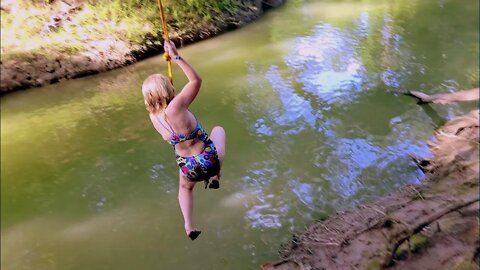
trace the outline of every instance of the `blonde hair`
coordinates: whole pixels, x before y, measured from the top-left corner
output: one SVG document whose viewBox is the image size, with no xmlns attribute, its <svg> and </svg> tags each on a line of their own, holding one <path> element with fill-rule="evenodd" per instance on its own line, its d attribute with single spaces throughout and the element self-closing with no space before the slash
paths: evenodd
<svg viewBox="0 0 480 270">
<path fill-rule="evenodd" d="M 148 77 L 143 83 L 142 87 L 142 91 L 144 98 L 145 105 L 148 112 L 155 114 L 160 112 L 164 110 L 170 102 L 175 96 L 175 89 L 167 77 L 161 74 L 153 74 Z"/>
</svg>

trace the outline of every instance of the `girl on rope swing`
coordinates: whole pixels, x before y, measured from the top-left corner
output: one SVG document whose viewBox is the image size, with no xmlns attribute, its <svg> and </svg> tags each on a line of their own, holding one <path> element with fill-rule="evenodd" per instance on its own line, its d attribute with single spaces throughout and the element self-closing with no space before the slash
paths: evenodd
<svg viewBox="0 0 480 270">
<path fill-rule="evenodd" d="M 174 86 L 166 76 L 159 74 L 150 75 L 143 83 L 142 88 L 145 104 L 153 126 L 166 142 L 172 145 L 176 156 L 176 161 L 180 168 L 179 177 L 179 192 L 178 197 L 181 210 L 184 220 L 184 226 L 186 233 L 191 240 L 195 240 L 200 235 L 201 231 L 194 229 L 192 222 L 193 196 L 193 190 L 196 182 L 205 181 L 205 188 L 219 189 L 220 171 L 225 155 L 226 134 L 223 128 L 218 126 L 214 127 L 210 135 L 203 129 L 195 115 L 188 109 L 199 92 L 202 80 L 200 76 L 188 62 L 179 55 L 173 42 L 166 40 L 164 46 L 167 56 L 174 60 L 182 70 L 188 79 L 188 83 L 183 88 L 181 92 L 176 94 Z"/>
</svg>

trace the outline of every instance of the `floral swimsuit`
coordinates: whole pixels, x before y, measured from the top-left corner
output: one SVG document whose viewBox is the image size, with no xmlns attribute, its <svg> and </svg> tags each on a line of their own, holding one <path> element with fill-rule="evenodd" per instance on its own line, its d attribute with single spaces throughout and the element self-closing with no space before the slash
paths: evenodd
<svg viewBox="0 0 480 270">
<path fill-rule="evenodd" d="M 176 161 L 184 175 L 186 175 L 189 180 L 197 182 L 198 181 L 207 181 L 212 177 L 218 175 L 220 171 L 220 163 L 218 157 L 217 151 L 213 142 L 197 120 L 196 128 L 192 132 L 185 134 L 177 134 L 166 120 L 165 122 L 168 126 L 168 129 L 159 119 L 157 119 L 164 128 L 172 134 L 172 138 L 167 142 L 172 145 L 176 156 Z M 175 145 L 182 142 L 195 139 L 196 138 L 204 142 L 204 149 L 199 155 L 185 157 L 178 155 L 175 150 Z"/>
</svg>

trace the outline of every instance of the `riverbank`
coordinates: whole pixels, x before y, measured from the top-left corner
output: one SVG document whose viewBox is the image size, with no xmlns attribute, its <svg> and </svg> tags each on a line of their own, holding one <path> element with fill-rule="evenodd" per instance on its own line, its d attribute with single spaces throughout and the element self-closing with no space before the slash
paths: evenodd
<svg viewBox="0 0 480 270">
<path fill-rule="evenodd" d="M 2 39 L 0 71 L 1 76 L 0 89 L 2 93 L 55 83 L 62 80 L 75 78 L 98 73 L 127 65 L 156 54 L 163 53 L 163 41 L 156 1 L 113 1 L 109 4 L 79 0 L 65 1 L 51 1 L 40 4 L 18 1 L 2 0 Z M 267 1 L 257 0 L 235 1 L 221 0 L 223 1 L 191 1 L 190 7 L 186 4 L 182 6 L 172 1 L 165 1 L 165 6 L 171 39 L 178 44 L 185 45 L 199 40 L 203 40 L 240 27 L 256 19 L 269 9 L 281 5 L 284 0 Z"/>
<path fill-rule="evenodd" d="M 479 222 L 479 111 L 475 110 L 467 115 L 454 119 L 436 131 L 434 142 L 429 143 L 433 157 L 429 160 L 417 159 L 418 164 L 425 172 L 425 179 L 420 186 L 406 185 L 398 192 L 367 205 L 362 205 L 356 209 L 336 214 L 325 221 L 314 224 L 303 234 L 294 238 L 290 244 L 281 251 L 282 262 L 262 264 L 261 269 L 268 270 L 293 269 L 469 269 L 479 269 L 479 251 L 480 247 Z"/>
</svg>

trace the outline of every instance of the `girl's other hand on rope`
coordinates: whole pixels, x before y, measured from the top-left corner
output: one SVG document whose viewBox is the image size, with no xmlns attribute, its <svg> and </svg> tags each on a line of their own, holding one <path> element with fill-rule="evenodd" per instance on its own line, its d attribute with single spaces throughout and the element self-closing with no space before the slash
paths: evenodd
<svg viewBox="0 0 480 270">
<path fill-rule="evenodd" d="M 165 52 L 167 52 L 168 53 L 170 57 L 174 57 L 178 55 L 175 44 L 171 41 L 166 41 L 164 42 L 164 46 Z"/>
</svg>

